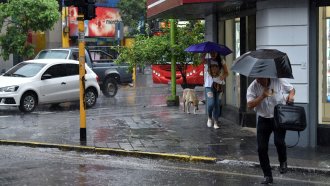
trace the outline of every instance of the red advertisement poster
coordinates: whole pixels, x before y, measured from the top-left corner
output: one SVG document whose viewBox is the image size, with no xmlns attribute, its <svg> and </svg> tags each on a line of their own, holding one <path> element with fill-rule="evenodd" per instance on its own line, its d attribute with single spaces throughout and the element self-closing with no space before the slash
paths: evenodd
<svg viewBox="0 0 330 186">
<path fill-rule="evenodd" d="M 120 22 L 121 20 L 118 9 L 114 8 L 101 7 L 97 7 L 96 10 L 96 15 L 97 17 L 92 20 L 90 20 L 88 25 L 89 35 L 91 37 L 115 37 L 116 29 L 116 23 Z"/>
<path fill-rule="evenodd" d="M 120 22 L 121 18 L 118 9 L 114 8 L 102 7 L 97 7 L 96 10 L 96 15 L 97 17 L 89 21 L 85 21 L 85 36 L 92 37 L 115 37 L 116 29 L 116 23 Z M 69 24 L 70 36 L 77 36 L 78 34 L 78 23 L 77 19 L 78 15 L 78 9 L 75 7 L 69 7 L 69 18 L 68 16 Z"/>
<path fill-rule="evenodd" d="M 68 8 L 68 12 L 69 28 L 69 35 L 72 36 L 78 36 L 78 23 L 77 19 L 78 15 L 78 9 L 75 7 L 70 7 Z"/>
</svg>

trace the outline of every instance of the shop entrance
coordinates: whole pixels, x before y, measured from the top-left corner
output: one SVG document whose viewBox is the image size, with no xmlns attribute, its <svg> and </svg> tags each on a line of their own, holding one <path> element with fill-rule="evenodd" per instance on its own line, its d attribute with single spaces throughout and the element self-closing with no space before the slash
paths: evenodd
<svg viewBox="0 0 330 186">
<path fill-rule="evenodd" d="M 318 68 L 319 74 L 318 80 L 319 86 L 319 110 L 322 112 L 319 112 L 319 124 L 330 124 L 330 68 L 330 6 L 325 7 L 320 7 L 319 10 L 319 50 L 318 60 L 319 62 L 319 70 Z"/>
</svg>

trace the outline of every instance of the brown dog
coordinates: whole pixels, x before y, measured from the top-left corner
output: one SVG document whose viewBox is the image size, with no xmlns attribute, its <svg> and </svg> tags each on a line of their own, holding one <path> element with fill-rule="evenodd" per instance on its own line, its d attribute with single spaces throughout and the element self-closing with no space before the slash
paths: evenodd
<svg viewBox="0 0 330 186">
<path fill-rule="evenodd" d="M 189 115 L 190 113 L 190 109 L 191 103 L 194 107 L 194 114 L 196 114 L 196 112 L 198 109 L 198 105 L 199 101 L 196 95 L 196 93 L 194 89 L 191 89 L 187 88 L 183 90 L 183 102 L 184 112 L 188 111 L 187 112 Z"/>
</svg>

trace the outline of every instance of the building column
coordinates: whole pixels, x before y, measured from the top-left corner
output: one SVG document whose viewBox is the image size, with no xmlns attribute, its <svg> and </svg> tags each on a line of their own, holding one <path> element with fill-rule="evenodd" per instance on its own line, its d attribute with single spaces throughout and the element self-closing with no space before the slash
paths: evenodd
<svg viewBox="0 0 330 186">
<path fill-rule="evenodd" d="M 205 17 L 205 41 L 219 42 L 218 41 L 218 36 L 217 38 L 218 33 L 218 29 L 217 18 L 216 14 L 212 14 Z"/>
</svg>

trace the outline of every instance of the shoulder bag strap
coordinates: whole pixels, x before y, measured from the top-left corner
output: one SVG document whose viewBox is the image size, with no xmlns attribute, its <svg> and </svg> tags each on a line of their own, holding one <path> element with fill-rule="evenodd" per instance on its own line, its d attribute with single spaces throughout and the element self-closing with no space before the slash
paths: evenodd
<svg viewBox="0 0 330 186">
<path fill-rule="evenodd" d="M 297 142 L 293 145 L 287 146 L 287 148 L 292 148 L 296 146 L 299 142 L 300 136 L 300 131 L 296 131 L 298 132 L 298 137 Z"/>
</svg>

